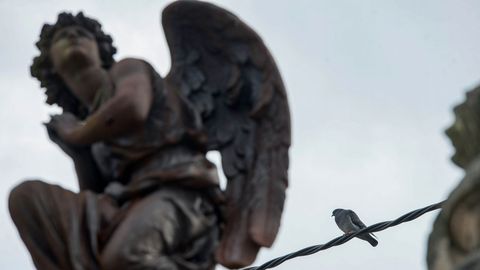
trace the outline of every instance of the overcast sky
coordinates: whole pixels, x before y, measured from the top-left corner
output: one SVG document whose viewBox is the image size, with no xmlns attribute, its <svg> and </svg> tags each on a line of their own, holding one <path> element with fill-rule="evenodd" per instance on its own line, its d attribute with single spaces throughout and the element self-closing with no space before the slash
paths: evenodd
<svg viewBox="0 0 480 270">
<path fill-rule="evenodd" d="M 261 252 L 256 264 L 310 245 L 324 243 L 342 234 L 330 216 L 334 208 L 353 208 L 367 224 L 393 219 L 409 211 L 443 200 L 464 174 L 449 161 L 453 150 L 443 131 L 453 120 L 452 107 L 463 100 L 465 91 L 480 83 L 480 1 L 417 0 L 253 1 L 231 1 L 215 1 L 236 14 L 260 34 L 275 58 L 287 87 L 293 122 L 293 144 L 291 151 L 290 185 L 282 227 L 274 247 Z M 45 99 L 38 82 L 29 76 L 29 66 L 37 52 L 34 46 L 43 22 L 54 22 L 59 11 L 81 11 L 101 21 L 105 30 L 113 36 L 118 52 L 116 59 L 135 57 L 146 59 L 162 74 L 168 73 L 170 61 L 159 19 L 162 8 L 170 1 L 53 1 L 0 0 L 0 31 L 2 38 L 0 58 L 0 170 L 2 177 L 0 184 L 0 269 L 34 269 L 30 258 L 9 217 L 6 203 L 9 190 L 23 179 L 38 178 L 77 191 L 72 163 L 47 137 L 42 123 L 56 110 L 45 105 Z M 342 246 L 284 263 L 279 269 L 425 269 L 426 241 L 436 213 L 430 213 L 415 221 L 378 233 L 379 245 L 374 249 L 366 242 L 355 239 Z"/>
</svg>

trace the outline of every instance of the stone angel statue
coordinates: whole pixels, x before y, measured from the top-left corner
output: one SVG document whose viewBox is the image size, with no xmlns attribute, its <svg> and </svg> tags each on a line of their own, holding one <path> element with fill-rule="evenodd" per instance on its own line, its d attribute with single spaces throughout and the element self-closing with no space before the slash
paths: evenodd
<svg viewBox="0 0 480 270">
<path fill-rule="evenodd" d="M 446 130 L 446 134 L 450 139 L 455 151 L 451 161 L 464 170 L 464 177 L 451 192 L 444 204 L 433 225 L 428 241 L 427 264 L 429 270 L 469 270 L 480 269 L 480 142 L 480 87 L 467 92 L 465 101 L 454 107 L 455 120 L 451 126 Z"/>
<path fill-rule="evenodd" d="M 64 110 L 62 114 L 52 116 L 46 127 L 50 138 L 74 161 L 80 189 L 78 193 L 38 180 L 25 181 L 14 188 L 9 195 L 9 209 L 13 220 L 37 268 L 42 270 L 119 269 L 213 269 L 217 263 L 232 268 L 242 267 L 252 263 L 261 247 L 270 247 L 276 238 L 283 209 L 288 179 L 288 150 L 290 143 L 290 117 L 285 89 L 274 60 L 258 35 L 237 17 L 224 9 L 205 2 L 185 0 L 175 2 L 164 8 L 162 22 L 171 54 L 172 66 L 168 75 L 163 79 L 147 61 L 131 58 L 115 61 L 113 57 L 116 51 L 110 36 L 105 34 L 97 21 L 81 14 L 60 13 L 56 24 L 43 26 L 37 46 L 40 53 L 33 61 L 31 72 L 46 90 L 47 104 L 56 104 Z M 216 167 L 205 156 L 210 149 L 221 152 L 223 168 L 228 182 L 225 190 L 220 189 Z"/>
</svg>

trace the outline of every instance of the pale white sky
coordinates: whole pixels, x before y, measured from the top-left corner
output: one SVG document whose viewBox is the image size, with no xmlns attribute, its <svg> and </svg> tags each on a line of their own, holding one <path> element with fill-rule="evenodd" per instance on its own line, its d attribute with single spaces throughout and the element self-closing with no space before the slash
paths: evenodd
<svg viewBox="0 0 480 270">
<path fill-rule="evenodd" d="M 291 150 L 290 186 L 282 228 L 273 249 L 261 251 L 257 264 L 310 245 L 324 243 L 341 234 L 330 215 L 334 208 L 353 208 L 367 224 L 393 219 L 406 212 L 444 199 L 461 178 L 462 172 L 448 161 L 453 150 L 442 131 L 453 121 L 452 106 L 463 100 L 464 92 L 480 82 L 480 40 L 478 28 L 480 24 L 480 1 L 417 0 L 255 1 L 215 1 L 239 16 L 260 34 L 274 55 L 287 87 L 293 122 L 293 146 Z M 0 167 L 2 178 L 0 185 L 0 269 L 33 269 L 31 260 L 9 218 L 6 201 L 9 190 L 22 179 L 39 178 L 77 191 L 72 164 L 48 139 L 42 124 L 54 110 L 44 105 L 44 97 L 38 82 L 29 77 L 29 67 L 36 50 L 34 46 L 43 22 L 54 22 L 59 11 L 83 11 L 88 15 L 99 19 L 107 32 L 111 34 L 119 51 L 117 59 L 129 56 L 147 59 L 163 75 L 169 70 L 169 56 L 159 22 L 160 11 L 170 1 L 71 1 L 49 0 L 40 1 L 0 0 L 0 31 L 3 36 L 0 55 Z M 380 244 L 373 249 L 364 241 L 354 240 L 346 244 L 311 256 L 295 259 L 282 265 L 278 269 L 425 269 L 426 242 L 435 213 L 431 213 L 415 221 L 377 234 Z"/>
</svg>

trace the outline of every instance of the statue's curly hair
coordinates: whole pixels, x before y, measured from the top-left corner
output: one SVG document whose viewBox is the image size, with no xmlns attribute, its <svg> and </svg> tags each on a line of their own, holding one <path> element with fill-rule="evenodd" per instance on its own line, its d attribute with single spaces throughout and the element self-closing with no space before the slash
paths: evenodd
<svg viewBox="0 0 480 270">
<path fill-rule="evenodd" d="M 76 15 L 64 12 L 59 14 L 56 23 L 52 25 L 48 24 L 44 24 L 41 31 L 40 38 L 36 45 L 41 54 L 34 58 L 30 69 L 31 75 L 40 81 L 40 86 L 46 88 L 46 92 L 47 98 L 46 103 L 51 105 L 56 104 L 64 110 L 73 114 L 82 119 L 86 117 L 88 112 L 87 108 L 76 98 L 68 88 L 59 75 L 54 72 L 52 63 L 49 55 L 49 51 L 52 39 L 56 31 L 64 27 L 76 25 L 84 28 L 93 34 L 98 44 L 99 52 L 103 67 L 109 69 L 114 62 L 113 56 L 116 52 L 111 36 L 102 31 L 100 23 L 93 19 L 86 17 L 81 11 Z"/>
</svg>

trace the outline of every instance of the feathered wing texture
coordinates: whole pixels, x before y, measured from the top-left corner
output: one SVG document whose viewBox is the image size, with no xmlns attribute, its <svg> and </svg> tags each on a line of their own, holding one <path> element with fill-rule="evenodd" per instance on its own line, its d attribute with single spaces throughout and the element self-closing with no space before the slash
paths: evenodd
<svg viewBox="0 0 480 270">
<path fill-rule="evenodd" d="M 173 87 L 186 96 L 200 114 L 208 136 L 208 150 L 219 150 L 222 157 L 222 165 L 228 181 L 226 193 L 227 197 L 226 222 L 221 242 L 216 255 L 218 262 L 228 267 L 241 267 L 253 263 L 260 247 L 272 245 L 278 231 L 288 183 L 288 149 L 290 145 L 290 118 L 285 88 L 273 59 L 258 35 L 238 18 L 227 11 L 214 5 L 198 1 L 177 1 L 165 8 L 162 15 L 162 21 L 172 58 L 172 68 L 166 79 L 167 87 Z"/>
<path fill-rule="evenodd" d="M 358 216 L 355 212 L 350 210 L 350 216 L 352 220 L 353 224 L 357 225 L 360 229 L 366 228 L 366 225 L 360 220 Z M 366 239 L 373 245 L 371 246 L 375 246 L 379 243 L 376 240 L 372 241 L 370 239 Z M 376 237 L 375 234 L 371 233 L 367 234 L 372 236 L 375 237 Z M 376 241 L 376 245 L 375 243 Z"/>
<path fill-rule="evenodd" d="M 351 217 L 352 223 L 359 227 L 361 229 L 365 228 L 367 226 L 361 221 L 356 213 L 350 210 L 349 216 Z"/>
</svg>

